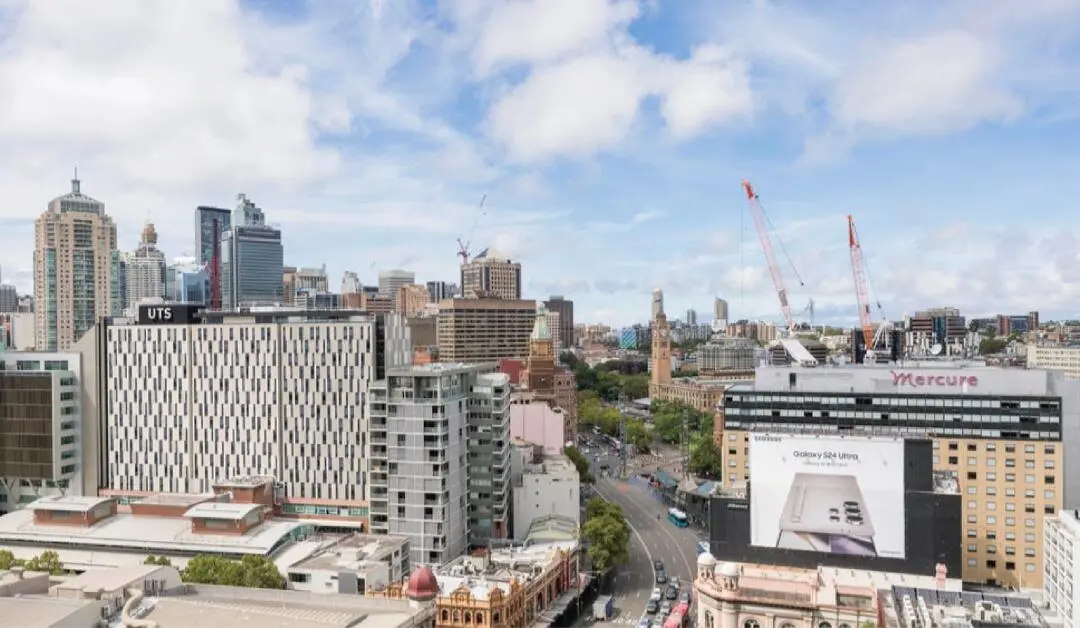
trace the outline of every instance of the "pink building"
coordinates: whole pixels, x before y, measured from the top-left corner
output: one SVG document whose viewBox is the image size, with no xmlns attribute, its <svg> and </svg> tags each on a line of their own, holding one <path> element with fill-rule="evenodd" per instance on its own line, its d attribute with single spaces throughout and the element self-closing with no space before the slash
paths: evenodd
<svg viewBox="0 0 1080 628">
<path fill-rule="evenodd" d="M 510 415 L 510 434 L 512 439 L 517 439 L 541 447 L 546 455 L 561 453 L 565 445 L 565 415 L 561 409 L 552 407 L 547 401 L 530 399 L 525 395 L 515 395 L 511 402 Z"/>
</svg>

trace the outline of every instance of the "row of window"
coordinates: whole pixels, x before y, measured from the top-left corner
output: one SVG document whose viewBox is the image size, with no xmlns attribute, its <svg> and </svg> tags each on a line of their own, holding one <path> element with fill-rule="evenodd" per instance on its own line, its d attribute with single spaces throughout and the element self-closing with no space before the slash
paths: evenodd
<svg viewBox="0 0 1080 628">
<path fill-rule="evenodd" d="M 987 457 L 982 462 L 982 466 L 989 467 L 996 467 L 997 458 L 993 457 Z M 967 457 L 966 464 L 971 467 L 979 466 L 981 461 L 976 457 Z M 1044 460 L 1042 467 L 1047 470 L 1052 470 L 1056 468 L 1056 464 L 1054 460 Z M 1035 460 L 1028 459 L 1024 461 L 1024 468 L 1029 469 L 1033 469 L 1037 468 L 1037 464 Z M 1016 468 L 1016 459 L 1009 458 L 1004 460 L 1004 464 L 1005 468 Z M 958 464 L 959 456 L 947 456 L 948 463 L 953 465 Z M 934 454 L 932 462 L 936 465 L 940 464 L 940 456 Z"/>
<path fill-rule="evenodd" d="M 1024 571 L 1028 573 L 1035 573 L 1037 569 L 1035 563 L 1029 563 L 1024 564 Z M 1005 561 L 1004 568 L 1007 571 L 1016 571 L 1016 563 L 1013 561 Z M 984 561 L 987 569 L 997 569 L 997 560 L 992 559 Z M 967 566 L 973 568 L 978 567 L 978 559 L 972 558 L 967 558 Z"/>
</svg>

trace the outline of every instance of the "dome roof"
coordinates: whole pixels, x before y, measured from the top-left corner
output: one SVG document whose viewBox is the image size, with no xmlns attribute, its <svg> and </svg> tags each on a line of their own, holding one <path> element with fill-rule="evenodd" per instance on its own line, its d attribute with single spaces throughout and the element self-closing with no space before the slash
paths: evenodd
<svg viewBox="0 0 1080 628">
<path fill-rule="evenodd" d="M 704 552 L 698 556 L 697 561 L 698 567 L 706 567 L 713 568 L 716 564 L 716 560 L 709 552 Z"/>
<path fill-rule="evenodd" d="M 427 567 L 422 566 L 414 570 L 408 580 L 405 593 L 411 599 L 424 601 L 433 599 L 439 594 L 439 587 L 437 579 L 433 571 Z"/>
<path fill-rule="evenodd" d="M 729 562 L 725 562 L 718 565 L 715 570 L 716 574 L 722 577 L 738 577 L 740 574 L 740 569 L 738 564 Z"/>
</svg>

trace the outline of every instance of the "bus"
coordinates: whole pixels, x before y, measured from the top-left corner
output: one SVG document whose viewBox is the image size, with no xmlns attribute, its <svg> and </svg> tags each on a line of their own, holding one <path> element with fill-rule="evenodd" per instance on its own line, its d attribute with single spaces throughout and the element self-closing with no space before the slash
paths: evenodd
<svg viewBox="0 0 1080 628">
<path fill-rule="evenodd" d="M 688 522 L 687 515 L 679 509 L 673 507 L 668 509 L 668 519 L 677 527 L 684 528 L 688 526 Z"/>
<path fill-rule="evenodd" d="M 686 628 L 689 624 L 690 619 L 689 614 L 689 605 L 684 602 L 680 602 L 673 609 L 663 624 L 663 628 Z"/>
</svg>

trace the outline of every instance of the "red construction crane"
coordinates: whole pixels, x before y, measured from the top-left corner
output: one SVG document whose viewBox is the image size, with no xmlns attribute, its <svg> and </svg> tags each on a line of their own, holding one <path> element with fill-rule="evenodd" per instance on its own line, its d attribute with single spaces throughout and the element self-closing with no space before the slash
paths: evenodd
<svg viewBox="0 0 1080 628">
<path fill-rule="evenodd" d="M 848 224 L 849 245 L 852 269 L 858 305 L 860 322 L 864 338 L 865 346 L 867 351 L 874 351 L 875 335 L 872 322 L 866 267 L 862 254 L 861 246 L 859 242 L 853 217 L 849 214 Z"/>
<path fill-rule="evenodd" d="M 765 215 L 758 196 L 749 181 L 743 180 L 742 184 L 748 199 L 749 205 L 772 278 L 773 283 L 787 324 L 789 332 L 793 332 L 796 327 L 792 313 L 782 275 L 775 256 Z"/>
</svg>

